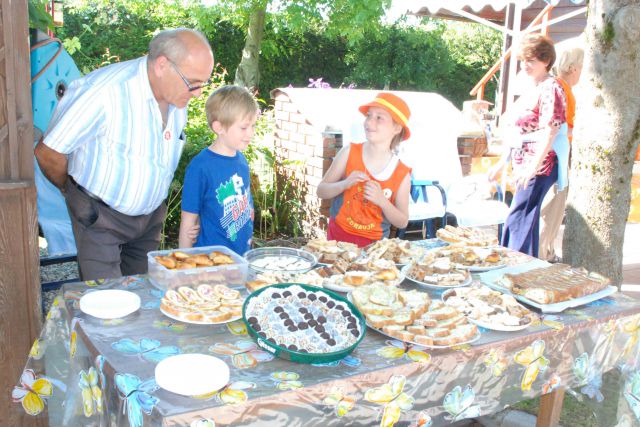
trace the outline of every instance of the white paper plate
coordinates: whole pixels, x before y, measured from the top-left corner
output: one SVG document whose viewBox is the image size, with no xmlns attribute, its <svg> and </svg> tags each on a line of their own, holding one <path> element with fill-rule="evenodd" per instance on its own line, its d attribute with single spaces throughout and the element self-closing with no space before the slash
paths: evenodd
<svg viewBox="0 0 640 427">
<path fill-rule="evenodd" d="M 443 286 L 445 285 L 438 285 L 430 283 L 423 282 L 412 278 L 407 274 L 407 272 L 411 265 L 406 265 L 401 271 L 402 275 L 406 277 L 409 280 L 419 285 L 420 286 L 425 287 L 431 289 L 441 290 L 446 289 L 454 289 L 452 288 L 467 286 L 471 284 L 473 280 L 470 274 L 466 280 L 458 284 Z"/>
<path fill-rule="evenodd" d="M 342 292 L 344 293 L 349 292 L 357 288 L 358 286 L 341 285 L 329 282 L 325 282 L 327 283 L 323 283 L 322 287 L 326 289 L 338 292 Z M 391 282 L 388 286 L 397 286 L 401 284 L 405 279 L 405 274 L 400 273 L 398 278 Z M 360 286 L 366 286 L 365 284 Z"/>
<path fill-rule="evenodd" d="M 94 317 L 102 319 L 114 319 L 126 316 L 136 311 L 140 308 L 141 301 L 139 296 L 133 292 L 122 290 L 99 290 L 86 293 L 80 299 L 79 304 L 81 311 Z"/>
<path fill-rule="evenodd" d="M 220 322 L 198 321 L 184 319 L 173 315 L 165 311 L 160 306 L 160 312 L 171 319 L 186 323 L 192 324 L 203 325 L 213 325 L 224 324 L 238 320 L 242 318 L 242 316 L 236 316 Z"/>
<path fill-rule="evenodd" d="M 155 372 L 155 381 L 161 388 L 177 394 L 188 396 L 197 396 L 212 393 L 224 387 L 229 381 L 230 374 L 229 367 L 220 359 L 209 355 L 199 354 L 181 354 L 164 359 L 156 365 Z"/>
</svg>

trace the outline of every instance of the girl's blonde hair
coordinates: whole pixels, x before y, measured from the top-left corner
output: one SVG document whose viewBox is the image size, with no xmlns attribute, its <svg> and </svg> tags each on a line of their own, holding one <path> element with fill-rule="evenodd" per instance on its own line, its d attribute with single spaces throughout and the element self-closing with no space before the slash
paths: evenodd
<svg viewBox="0 0 640 427">
<path fill-rule="evenodd" d="M 575 47 L 566 50 L 562 52 L 559 59 L 557 64 L 554 68 L 555 74 L 559 76 L 562 74 L 567 74 L 571 72 L 570 68 L 573 67 L 577 68 L 581 68 L 583 64 L 584 54 L 584 50 L 579 47 Z"/>
<path fill-rule="evenodd" d="M 208 98 L 205 105 L 205 110 L 207 118 L 207 122 L 211 128 L 214 121 L 219 121 L 224 128 L 232 126 L 235 122 L 244 118 L 253 116 L 258 112 L 259 108 L 255 99 L 247 89 L 241 86 L 227 85 L 216 89 Z"/>
</svg>

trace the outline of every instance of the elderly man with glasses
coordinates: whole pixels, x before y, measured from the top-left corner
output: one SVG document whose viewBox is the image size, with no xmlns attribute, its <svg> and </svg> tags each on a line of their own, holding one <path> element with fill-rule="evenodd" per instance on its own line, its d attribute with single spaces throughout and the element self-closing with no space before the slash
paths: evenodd
<svg viewBox="0 0 640 427">
<path fill-rule="evenodd" d="M 73 82 L 57 106 L 45 135 L 36 146 L 35 154 L 43 174 L 65 194 L 77 247 L 81 279 L 88 280 L 143 273 L 147 271 L 147 252 L 157 249 L 166 210 L 165 200 L 185 142 L 183 130 L 187 120 L 186 108 L 190 99 L 201 94 L 202 88 L 209 84 L 214 64 L 213 52 L 205 36 L 191 28 L 161 31 L 150 42 L 148 56 L 103 67 Z"/>
</svg>

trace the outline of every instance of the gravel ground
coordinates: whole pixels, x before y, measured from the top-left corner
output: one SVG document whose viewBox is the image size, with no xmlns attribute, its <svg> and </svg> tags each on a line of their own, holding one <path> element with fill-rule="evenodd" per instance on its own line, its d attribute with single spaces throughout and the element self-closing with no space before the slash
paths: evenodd
<svg viewBox="0 0 640 427">
<path fill-rule="evenodd" d="M 79 276 L 77 264 L 76 262 L 69 262 L 60 264 L 40 267 L 40 281 L 42 284 L 47 283 L 78 278 Z M 52 302 L 59 290 L 54 290 L 52 291 L 43 291 L 42 295 L 43 305 L 43 311 L 45 315 L 48 312 Z M 40 256 L 47 256 L 46 242 L 41 238 L 39 243 L 40 249 Z"/>
</svg>

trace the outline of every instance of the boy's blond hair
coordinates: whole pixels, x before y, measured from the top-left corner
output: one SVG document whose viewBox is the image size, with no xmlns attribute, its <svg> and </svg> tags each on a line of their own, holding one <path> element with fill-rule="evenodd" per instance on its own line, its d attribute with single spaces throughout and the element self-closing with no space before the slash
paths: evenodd
<svg viewBox="0 0 640 427">
<path fill-rule="evenodd" d="M 216 89 L 209 97 L 206 102 L 205 109 L 208 124 L 211 128 L 214 121 L 219 121 L 224 128 L 229 127 L 239 120 L 256 114 L 259 108 L 257 102 L 248 90 L 244 87 L 232 85 L 227 85 Z"/>
</svg>

